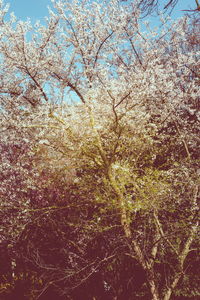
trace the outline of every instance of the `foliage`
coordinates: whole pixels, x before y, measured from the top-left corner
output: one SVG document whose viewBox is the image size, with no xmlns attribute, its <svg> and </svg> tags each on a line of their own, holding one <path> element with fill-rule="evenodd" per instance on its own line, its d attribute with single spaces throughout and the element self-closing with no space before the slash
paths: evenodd
<svg viewBox="0 0 200 300">
<path fill-rule="evenodd" d="M 17 21 L 14 14 L 5 22 L 6 8 L 1 0 L 0 64 L 0 111 L 1 133 L 0 141 L 1 157 L 1 182 L 0 187 L 2 227 L 1 232 L 1 253 L 8 258 L 3 267 L 1 275 L 2 281 L 1 290 L 4 298 L 18 294 L 25 299 L 49 299 L 49 292 L 62 299 L 100 299 L 173 299 L 174 295 L 188 296 L 188 290 L 194 297 L 199 295 L 195 267 L 198 245 L 198 215 L 199 155 L 197 149 L 199 142 L 199 39 L 196 33 L 197 20 L 185 17 L 174 23 L 163 25 L 161 32 L 147 31 L 139 20 L 140 14 L 136 3 L 130 6 L 115 0 L 102 2 L 94 1 L 67 1 L 54 1 L 54 11 L 50 11 L 45 24 Z"/>
</svg>

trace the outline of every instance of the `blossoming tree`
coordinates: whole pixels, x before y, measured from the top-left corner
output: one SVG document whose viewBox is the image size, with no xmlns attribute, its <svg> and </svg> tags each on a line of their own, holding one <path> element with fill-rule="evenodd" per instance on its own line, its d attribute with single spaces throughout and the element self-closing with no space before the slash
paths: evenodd
<svg viewBox="0 0 200 300">
<path fill-rule="evenodd" d="M 163 27 L 160 32 L 148 31 L 139 20 L 140 13 L 134 3 L 130 5 L 113 0 L 100 3 L 96 1 L 62 1 L 54 1 L 54 10 L 50 12 L 45 24 L 17 21 L 14 14 L 5 22 L 6 9 L 1 0 L 1 19 L 0 48 L 1 54 L 0 93 L 1 136 L 0 145 L 2 154 L 1 169 L 2 178 L 0 189 L 3 222 L 2 243 L 17 251 L 20 241 L 27 243 L 26 259 L 36 264 L 41 271 L 41 288 L 39 298 L 54 284 L 69 296 L 70 291 L 78 288 L 97 272 L 102 274 L 104 292 L 114 290 L 113 299 L 122 297 L 113 277 L 108 276 L 110 268 L 120 253 L 111 247 L 101 257 L 89 258 L 88 248 L 97 232 L 101 236 L 112 234 L 113 243 L 125 250 L 121 252 L 142 269 L 144 275 L 143 290 L 149 298 L 169 300 L 183 278 L 188 278 L 186 262 L 194 260 L 190 253 L 196 251 L 198 222 L 198 168 L 199 70 L 199 41 L 197 36 L 195 43 L 191 43 L 191 30 L 195 30 L 186 17 Z M 59 232 L 53 225 L 51 233 L 65 236 L 65 244 L 69 240 L 70 228 L 73 232 L 73 252 L 69 245 L 62 245 L 63 257 L 69 261 L 59 265 L 45 258 L 52 251 L 47 249 L 46 256 L 37 241 L 40 227 L 46 228 L 44 222 L 56 222 L 57 211 L 61 212 L 60 218 L 64 218 Z M 38 234 L 32 241 L 31 231 Z M 100 299 L 101 295 L 93 295 L 93 299 Z M 115 265 L 113 275 L 118 272 Z M 132 291 L 128 297 L 133 297 Z"/>
</svg>

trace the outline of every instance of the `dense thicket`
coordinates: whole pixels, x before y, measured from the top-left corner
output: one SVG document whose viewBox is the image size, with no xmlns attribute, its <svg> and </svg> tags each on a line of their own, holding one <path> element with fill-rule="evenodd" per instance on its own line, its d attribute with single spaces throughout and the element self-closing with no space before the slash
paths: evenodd
<svg viewBox="0 0 200 300">
<path fill-rule="evenodd" d="M 6 10 L 1 0 L 0 21 L 1 25 L 0 38 L 0 114 L 1 132 L 0 141 L 1 163 L 0 168 L 1 232 L 0 252 L 1 258 L 1 299 L 81 299 L 85 300 L 128 299 L 147 299 L 160 300 L 198 298 L 200 294 L 197 270 L 199 241 L 198 237 L 199 161 L 199 47 L 198 18 L 183 18 L 173 23 L 163 25 L 160 31 L 148 30 L 140 20 L 140 12 L 136 5 L 115 0 L 102 2 L 94 1 L 64 1 L 56 1 L 45 24 L 17 21 L 14 15 L 5 20 Z"/>
</svg>

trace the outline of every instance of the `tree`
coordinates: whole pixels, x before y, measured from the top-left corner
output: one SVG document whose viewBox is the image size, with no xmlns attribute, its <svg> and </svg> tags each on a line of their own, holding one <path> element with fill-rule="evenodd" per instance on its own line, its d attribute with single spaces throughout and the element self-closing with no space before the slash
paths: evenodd
<svg viewBox="0 0 200 300">
<path fill-rule="evenodd" d="M 196 251 L 198 222 L 198 154 L 196 150 L 198 143 L 198 104 L 199 78 L 194 70 L 198 70 L 198 51 L 194 50 L 188 37 L 188 31 L 193 30 L 187 18 L 180 19 L 162 32 L 142 32 L 139 20 L 139 12 L 135 6 L 129 7 L 114 0 L 103 3 L 75 1 L 71 2 L 61 1 L 54 3 L 56 11 L 51 11 L 45 26 L 37 23 L 33 26 L 28 22 L 16 21 L 13 15 L 8 22 L 4 20 L 5 10 L 2 3 L 1 12 L 2 33 L 1 38 L 1 123 L 2 179 L 1 192 L 5 233 L 2 238 L 13 248 L 12 260 L 15 264 L 14 277 L 25 273 L 23 268 L 32 270 L 41 281 L 34 286 L 35 290 L 41 287 L 40 297 L 53 285 L 66 295 L 75 299 L 77 290 L 83 289 L 88 297 L 101 299 L 99 288 L 105 297 L 125 297 L 141 296 L 167 300 L 180 290 L 182 278 L 192 284 L 186 267 L 187 261 L 193 264 L 195 259 L 189 252 Z M 139 292 L 133 283 L 127 291 L 122 283 L 121 264 L 125 266 L 128 260 L 133 269 L 126 268 L 130 277 L 126 280 L 131 282 L 136 267 L 142 275 Z M 91 293 L 91 281 L 99 275 L 101 286 Z M 119 278 L 117 284 L 113 274 Z M 198 294 L 195 285 L 194 293 Z M 31 32 L 31 38 L 26 36 Z"/>
<path fill-rule="evenodd" d="M 171 13 L 174 8 L 175 8 L 179 1 L 180 0 L 168 0 L 161 2 L 163 1 L 153 0 L 137 0 L 139 1 L 135 1 L 143 16 L 147 16 L 151 14 L 156 12 L 157 13 L 161 11 Z M 194 12 L 198 12 L 199 10 L 199 5 L 198 0 L 196 0 L 192 3 L 197 7 L 194 9 L 188 10 L 184 10 L 182 11 Z"/>
</svg>

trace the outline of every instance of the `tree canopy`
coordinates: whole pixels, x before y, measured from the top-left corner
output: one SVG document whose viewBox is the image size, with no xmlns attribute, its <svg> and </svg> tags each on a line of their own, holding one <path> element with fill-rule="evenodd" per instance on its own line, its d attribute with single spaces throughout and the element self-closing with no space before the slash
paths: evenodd
<svg viewBox="0 0 200 300">
<path fill-rule="evenodd" d="M 45 24 L 18 21 L 13 14 L 9 18 L 5 18 L 8 8 L 0 0 L 0 119 L 1 127 L 0 144 L 1 158 L 0 171 L 1 229 L 0 251 L 2 260 L 0 293 L 4 299 L 45 299 L 101 300 L 112 299 L 144 299 L 161 300 L 194 298 L 200 295 L 196 267 L 198 263 L 199 165 L 199 71 L 200 39 L 198 31 L 199 18 L 186 16 L 174 22 L 164 23 L 158 32 L 141 20 L 137 1 L 132 4 L 115 0 L 107 1 L 53 1 L 55 10 L 50 10 Z"/>
</svg>

